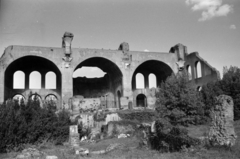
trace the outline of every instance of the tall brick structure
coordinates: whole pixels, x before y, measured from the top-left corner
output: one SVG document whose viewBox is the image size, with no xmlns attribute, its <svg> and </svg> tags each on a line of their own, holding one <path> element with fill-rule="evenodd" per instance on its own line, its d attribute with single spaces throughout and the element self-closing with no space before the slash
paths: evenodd
<svg viewBox="0 0 240 159">
<path fill-rule="evenodd" d="M 186 70 L 190 71 L 191 79 L 195 84 L 196 88 L 200 88 L 203 84 L 219 78 L 219 73 L 204 60 L 195 52 L 188 54 L 186 46 L 178 44 L 171 48 L 169 52 L 153 52 L 131 51 L 128 43 L 124 42 L 115 50 L 72 48 L 71 43 L 74 37 L 72 33 L 66 32 L 62 39 L 62 47 L 57 48 L 51 47 L 19 46 L 10 46 L 5 49 L 4 53 L 0 59 L 0 103 L 17 95 L 21 95 L 27 100 L 30 92 L 38 94 L 39 98 L 43 100 L 47 99 L 49 96 L 57 98 L 59 108 L 63 106 L 69 106 L 69 98 L 79 95 L 85 98 L 98 98 L 101 104 L 106 107 L 117 108 L 130 106 L 134 108 L 138 106 L 149 106 L 155 102 L 151 98 L 154 90 L 149 87 L 149 78 L 150 74 L 156 77 L 156 84 L 157 86 L 170 75 L 179 71 Z M 90 66 L 99 68 L 106 73 L 104 77 L 98 78 L 89 78 L 81 77 L 73 78 L 74 71 L 84 66 Z M 38 88 L 31 88 L 31 77 L 32 73 L 38 74 L 42 85 Z M 144 88 L 137 88 L 136 75 L 139 73 L 144 77 Z M 24 82 L 22 88 L 14 88 L 14 81 Z M 55 87 L 51 88 L 47 88 L 48 80 L 55 80 Z M 198 76 L 197 65 L 200 65 L 201 76 Z M 21 79 L 16 79 L 15 74 L 22 74 Z M 53 74 L 54 79 L 49 79 L 48 74 Z"/>
</svg>

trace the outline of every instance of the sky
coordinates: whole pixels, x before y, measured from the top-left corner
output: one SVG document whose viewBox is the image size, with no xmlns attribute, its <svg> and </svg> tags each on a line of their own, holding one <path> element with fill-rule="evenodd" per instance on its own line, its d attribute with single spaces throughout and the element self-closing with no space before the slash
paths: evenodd
<svg viewBox="0 0 240 159">
<path fill-rule="evenodd" d="M 140 51 L 169 52 L 170 48 L 176 44 L 181 43 L 187 47 L 189 53 L 197 51 L 203 59 L 222 73 L 223 67 L 232 65 L 240 67 L 240 0 L 0 0 L 0 57 L 5 48 L 11 45 L 21 45 L 55 47 L 61 47 L 61 39 L 65 31 L 73 32 L 74 36 L 72 47 L 79 48 L 117 49 L 120 44 L 124 41 L 129 43 L 130 50 L 135 51 Z"/>
</svg>

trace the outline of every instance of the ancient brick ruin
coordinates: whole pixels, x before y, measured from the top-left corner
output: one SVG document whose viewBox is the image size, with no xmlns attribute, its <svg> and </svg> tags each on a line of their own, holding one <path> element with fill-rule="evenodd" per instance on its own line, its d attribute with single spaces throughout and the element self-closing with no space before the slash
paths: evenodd
<svg viewBox="0 0 240 159">
<path fill-rule="evenodd" d="M 195 83 L 196 89 L 208 82 L 219 78 L 219 73 L 204 60 L 199 55 L 197 52 L 187 53 L 187 47 L 181 44 L 178 44 L 172 47 L 169 52 L 156 52 L 130 51 L 129 44 L 125 42 L 121 43 L 117 50 L 96 49 L 80 48 L 72 48 L 71 43 L 73 39 L 73 34 L 66 32 L 62 39 L 62 47 L 57 48 L 53 47 L 18 46 L 16 45 L 7 47 L 0 59 L 0 102 L 4 102 L 5 100 L 19 96 L 26 100 L 29 98 L 30 91 L 36 94 L 41 101 L 52 99 L 57 101 L 58 108 L 66 107 L 71 109 L 75 97 L 80 96 L 83 100 L 79 100 L 77 104 L 81 107 L 89 109 L 92 107 L 98 107 L 110 109 L 120 109 L 146 107 L 151 108 L 155 103 L 155 88 L 149 88 L 149 76 L 155 76 L 157 86 L 169 76 L 173 73 L 177 73 L 178 71 L 187 70 L 191 76 L 190 80 Z M 106 73 L 104 77 L 98 78 L 91 78 L 81 77 L 73 78 L 74 71 L 84 66 L 90 67 L 97 67 Z M 40 84 L 40 88 L 32 88 L 30 83 L 35 82 L 31 78 L 32 74 L 37 74 L 39 78 Z M 137 84 L 136 77 L 139 74 L 144 78 L 144 88 L 137 88 L 136 85 Z M 23 82 L 23 87 L 19 88 L 14 88 L 14 81 Z M 55 83 L 55 87 L 48 87 L 49 80 Z M 197 72 L 197 66 L 200 66 L 201 72 Z M 16 74 L 21 74 L 21 78 L 16 78 Z M 49 78 L 49 74 L 52 74 L 54 78 Z"/>
</svg>

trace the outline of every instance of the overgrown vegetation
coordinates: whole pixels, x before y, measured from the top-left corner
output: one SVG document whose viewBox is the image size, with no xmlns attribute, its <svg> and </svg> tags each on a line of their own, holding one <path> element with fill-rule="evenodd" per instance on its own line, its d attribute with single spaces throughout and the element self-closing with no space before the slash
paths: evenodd
<svg viewBox="0 0 240 159">
<path fill-rule="evenodd" d="M 154 134 L 150 134 L 149 137 L 149 141 L 151 148 L 158 150 L 162 152 L 170 152 L 179 151 L 183 149 L 184 148 L 188 148 L 192 146 L 198 145 L 201 142 L 198 140 L 188 136 L 188 132 L 187 129 L 175 126 L 173 126 L 166 120 L 162 119 L 157 121 L 156 122 L 156 133 Z"/>
<path fill-rule="evenodd" d="M 180 124 L 181 125 L 197 124 L 201 124 L 206 121 L 206 117 L 204 115 L 204 102 L 203 104 L 201 93 L 198 92 L 194 86 L 189 80 L 188 75 L 184 73 L 180 74 L 182 75 L 177 74 L 177 75 L 172 74 L 171 76 L 167 78 L 165 82 L 162 82 L 158 92 L 156 94 L 157 100 L 156 105 L 156 109 L 158 113 L 160 118 L 163 118 L 169 121 L 171 124 L 176 125 Z"/>
<path fill-rule="evenodd" d="M 39 102 L 37 98 L 32 99 L 34 100 L 29 99 L 25 105 L 23 101 L 20 102 L 12 100 L 9 100 L 0 106 L 0 152 L 5 152 L 11 150 L 17 151 L 23 149 L 25 144 L 36 144 L 40 143 L 44 141 L 49 141 L 53 142 L 57 144 L 61 143 L 67 140 L 69 133 L 69 125 L 71 125 L 71 120 L 70 122 L 68 111 L 62 110 L 56 114 L 55 111 L 56 107 L 50 103 L 45 104 L 41 107 Z"/>
<path fill-rule="evenodd" d="M 209 83 L 203 87 L 202 91 L 201 91 L 203 99 L 206 109 L 207 115 L 209 114 L 209 110 L 214 106 L 215 100 L 218 95 L 223 94 L 231 96 L 233 98 L 234 106 L 234 120 L 239 120 L 240 118 L 240 68 L 232 66 L 230 68 L 224 67 L 222 80 L 217 81 Z"/>
</svg>

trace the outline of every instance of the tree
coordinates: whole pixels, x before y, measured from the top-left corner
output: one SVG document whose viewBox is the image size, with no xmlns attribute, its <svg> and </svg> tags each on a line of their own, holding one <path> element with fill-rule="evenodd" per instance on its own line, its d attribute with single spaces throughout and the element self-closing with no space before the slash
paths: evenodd
<svg viewBox="0 0 240 159">
<path fill-rule="evenodd" d="M 160 117 L 169 119 L 170 122 L 175 125 L 178 124 L 186 125 L 191 124 L 196 124 L 201 122 L 204 117 L 204 108 L 203 110 L 204 105 L 202 101 L 202 97 L 200 93 L 198 92 L 194 86 L 189 80 L 188 75 L 185 73 L 175 75 L 173 74 L 167 78 L 165 82 L 162 82 L 160 87 L 159 90 L 156 95 L 157 97 L 156 109 L 159 114 Z"/>
<path fill-rule="evenodd" d="M 233 66 L 229 67 L 231 68 L 224 67 L 223 72 L 223 77 L 221 81 L 220 80 L 220 85 L 222 90 L 224 94 L 231 96 L 233 98 L 234 106 L 234 120 L 236 120 L 240 119 L 240 68 Z"/>
<path fill-rule="evenodd" d="M 210 117 L 210 113 L 212 108 L 215 106 L 216 102 L 216 97 L 222 94 L 223 94 L 223 92 L 220 85 L 220 81 L 214 81 L 207 83 L 208 84 L 202 86 L 202 88 L 201 92 L 204 104 L 205 116 Z"/>
</svg>

